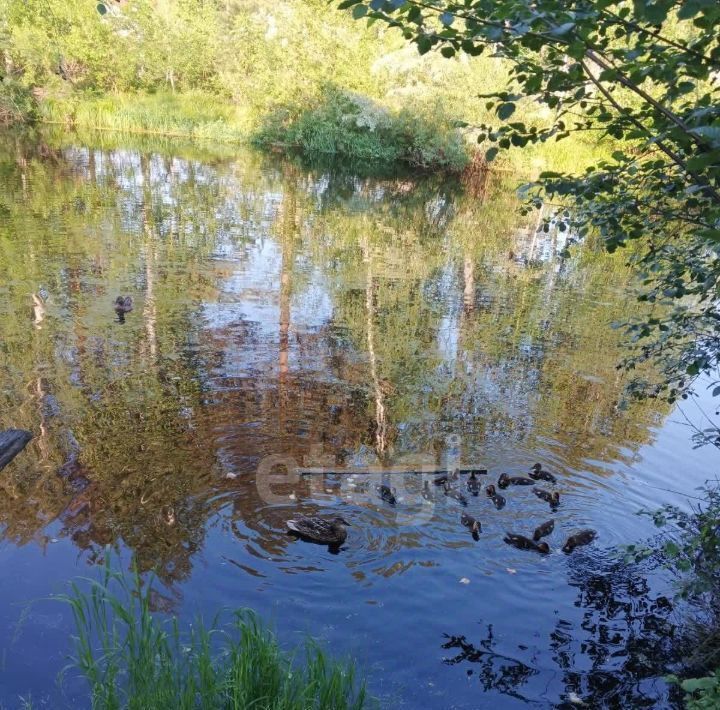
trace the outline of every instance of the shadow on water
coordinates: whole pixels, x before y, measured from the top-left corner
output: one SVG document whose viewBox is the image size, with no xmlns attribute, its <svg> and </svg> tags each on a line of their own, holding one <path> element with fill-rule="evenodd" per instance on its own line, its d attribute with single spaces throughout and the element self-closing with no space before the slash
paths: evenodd
<svg viewBox="0 0 720 710">
<path fill-rule="evenodd" d="M 629 566 L 608 556 L 577 554 L 570 565 L 568 583 L 577 595 L 573 604 L 577 612 L 572 620 L 559 618 L 545 642 L 537 640 L 516 645 L 517 656 L 507 655 L 498 650 L 493 623 L 478 622 L 483 631 L 475 636 L 445 634 L 442 648 L 450 652 L 442 661 L 447 666 L 461 665 L 470 679 L 476 679 L 484 692 L 492 692 L 532 704 L 550 702 L 554 707 L 569 708 L 582 706 L 596 708 L 634 707 L 683 707 L 683 695 L 678 686 L 666 684 L 664 677 L 676 670 L 688 653 L 692 642 L 680 624 L 681 616 L 669 597 L 654 592 L 649 580 L 655 572 L 646 565 Z"/>
</svg>

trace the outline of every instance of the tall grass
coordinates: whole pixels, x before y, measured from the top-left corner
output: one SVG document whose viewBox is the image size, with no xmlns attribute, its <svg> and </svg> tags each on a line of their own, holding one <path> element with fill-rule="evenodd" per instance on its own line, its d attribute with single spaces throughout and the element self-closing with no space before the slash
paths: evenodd
<svg viewBox="0 0 720 710">
<path fill-rule="evenodd" d="M 314 644 L 308 643 L 302 652 L 289 655 L 280 648 L 275 637 L 250 610 L 236 611 L 230 624 L 221 625 L 217 617 L 208 628 L 200 621 L 185 633 L 181 632 L 177 619 L 162 621 L 151 612 L 151 585 L 144 586 L 138 574 L 130 582 L 106 565 L 101 581 L 87 580 L 84 585 L 72 584 L 70 594 L 63 597 L 72 609 L 77 631 L 72 666 L 80 670 L 89 683 L 93 707 L 104 710 L 209 709 L 220 708 L 270 710 L 358 710 L 368 705 L 364 683 L 357 680 L 352 665 L 331 660 Z"/>
<path fill-rule="evenodd" d="M 89 94 L 76 94 L 64 98 L 48 97 L 40 104 L 41 116 L 44 121 L 91 129 L 187 138 L 226 143 L 240 143 L 247 140 L 248 130 L 243 118 L 227 100 L 200 92 L 177 94 L 163 92 L 152 94 L 111 94 L 100 96 Z"/>
</svg>

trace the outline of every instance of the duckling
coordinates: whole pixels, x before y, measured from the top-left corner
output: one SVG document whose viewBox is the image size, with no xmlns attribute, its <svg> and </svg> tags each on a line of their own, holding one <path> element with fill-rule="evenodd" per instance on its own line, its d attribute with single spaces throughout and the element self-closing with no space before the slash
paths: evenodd
<svg viewBox="0 0 720 710">
<path fill-rule="evenodd" d="M 334 546 L 340 545 L 344 543 L 347 537 L 347 531 L 345 526 L 351 525 L 348 521 L 340 516 L 329 519 L 317 517 L 303 516 L 299 516 L 294 519 L 287 520 L 286 523 L 288 530 L 304 539 L 323 544 Z"/>
<path fill-rule="evenodd" d="M 474 496 L 478 496 L 479 493 L 482 487 L 480 480 L 476 477 L 476 473 L 473 471 L 467 481 L 467 487 L 469 492 Z"/>
<path fill-rule="evenodd" d="M 433 483 L 437 486 L 445 486 L 445 484 L 449 481 L 448 476 L 444 474 L 434 478 Z"/>
<path fill-rule="evenodd" d="M 467 506 L 468 501 L 466 497 L 460 492 L 456 490 L 451 488 L 448 482 L 446 482 L 444 487 L 445 495 L 455 500 L 463 506 Z"/>
<path fill-rule="evenodd" d="M 123 314 L 123 315 L 133 310 L 133 300 L 131 296 L 118 296 L 115 300 L 114 305 L 114 309 L 118 315 Z"/>
<path fill-rule="evenodd" d="M 570 553 L 577 547 L 589 544 L 595 539 L 597 535 L 596 531 L 589 529 L 584 529 L 570 536 L 567 540 L 562 549 L 566 553 Z"/>
<path fill-rule="evenodd" d="M 396 489 L 384 484 L 382 484 L 375 487 L 382 500 L 390 504 L 390 505 L 394 505 L 397 503 L 396 494 Z"/>
<path fill-rule="evenodd" d="M 551 493 L 542 489 L 534 488 L 533 491 L 537 497 L 549 503 L 552 508 L 556 508 L 559 504 L 560 500 L 559 492 L 555 491 Z"/>
<path fill-rule="evenodd" d="M 503 496 L 497 493 L 494 485 L 488 485 L 486 488 L 486 492 L 488 496 L 493 502 L 498 510 L 503 508 L 505 506 L 506 500 Z"/>
<path fill-rule="evenodd" d="M 465 513 L 463 513 L 460 518 L 461 524 L 469 529 L 475 539 L 476 539 L 482 529 L 481 524 L 478 520 L 471 516 Z"/>
<path fill-rule="evenodd" d="M 514 485 L 522 486 L 535 485 L 535 481 L 529 478 L 517 476 L 513 476 L 508 478 L 509 484 Z"/>
<path fill-rule="evenodd" d="M 553 531 L 555 522 L 553 518 L 537 527 L 534 532 L 533 539 L 536 543 L 543 537 L 550 535 Z"/>
<path fill-rule="evenodd" d="M 537 463 L 533 465 L 531 472 L 528 475 L 535 480 L 542 480 L 553 483 L 556 483 L 556 477 L 551 473 L 547 471 L 543 470 L 541 464 Z"/>
<path fill-rule="evenodd" d="M 497 483 L 498 487 L 502 489 L 506 489 L 510 484 L 510 478 L 507 473 L 502 473 L 499 478 Z"/>
<path fill-rule="evenodd" d="M 429 481 L 425 479 L 423 486 L 421 494 L 423 498 L 427 501 L 433 501 L 433 495 L 429 485 Z"/>
<path fill-rule="evenodd" d="M 507 533 L 504 538 L 504 542 L 519 549 L 528 550 L 533 550 L 545 554 L 549 553 L 550 551 L 549 545 L 545 542 L 537 542 L 519 534 Z"/>
</svg>

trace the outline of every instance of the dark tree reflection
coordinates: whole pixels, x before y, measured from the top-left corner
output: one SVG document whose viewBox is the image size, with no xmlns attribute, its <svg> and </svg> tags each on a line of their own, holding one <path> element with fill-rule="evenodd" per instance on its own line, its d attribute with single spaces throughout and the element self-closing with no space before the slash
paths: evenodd
<svg viewBox="0 0 720 710">
<path fill-rule="evenodd" d="M 443 660 L 446 665 L 470 664 L 466 674 L 477 677 L 484 692 L 493 691 L 518 699 L 537 698 L 539 685 L 544 686 L 542 694 L 559 707 L 619 708 L 682 707 L 682 692 L 665 682 L 664 677 L 675 671 L 689 650 L 690 642 L 675 623 L 676 609 L 668 597 L 654 593 L 648 579 L 655 572 L 647 566 L 631 566 L 611 558 L 579 554 L 571 560 L 568 583 L 578 592 L 573 606 L 580 610 L 580 617 L 573 620 L 558 619 L 545 647 L 536 644 L 534 649 L 521 646 L 529 655 L 527 660 L 506 656 L 497 650 L 492 624 L 481 623 L 486 630 L 484 638 L 469 639 L 464 635 L 446 635 L 442 648 L 455 650 L 456 654 Z"/>
</svg>

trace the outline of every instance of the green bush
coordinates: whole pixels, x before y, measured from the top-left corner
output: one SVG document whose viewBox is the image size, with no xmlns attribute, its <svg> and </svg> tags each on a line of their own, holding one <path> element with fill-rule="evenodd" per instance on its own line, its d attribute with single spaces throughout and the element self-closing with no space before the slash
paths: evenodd
<svg viewBox="0 0 720 710">
<path fill-rule="evenodd" d="M 8 125 L 18 123 L 30 123 L 37 117 L 37 105 L 35 99 L 30 90 L 17 81 L 7 78 L 0 81 L 0 125 Z"/>
<path fill-rule="evenodd" d="M 353 161 L 392 164 L 398 163 L 426 170 L 461 171 L 469 161 L 468 151 L 463 138 L 437 106 L 430 114 L 416 114 L 406 109 L 399 112 L 393 112 L 368 97 L 330 87 L 324 90 L 315 102 L 283 107 L 270 114 L 253 138 L 258 145 L 297 151 L 308 157 L 337 157 Z"/>
<path fill-rule="evenodd" d="M 304 654 L 289 655 L 281 650 L 273 634 L 263 626 L 252 612 L 245 610 L 235 612 L 233 624 L 221 626 L 217 620 L 208 628 L 200 622 L 193 624 L 188 634 L 181 633 L 176 618 L 164 623 L 151 613 L 152 588 L 137 576 L 129 585 L 122 575 L 106 567 L 101 581 L 87 580 L 87 586 L 72 585 L 71 594 L 63 598 L 72 608 L 77 630 L 73 664 L 89 681 L 93 708 L 105 710 L 172 708 L 176 710 L 193 710 L 197 708 L 253 708 L 259 710 L 359 710 L 368 704 L 364 685 L 356 680 L 353 666 L 329 660 L 314 644 L 308 644 Z"/>
</svg>

